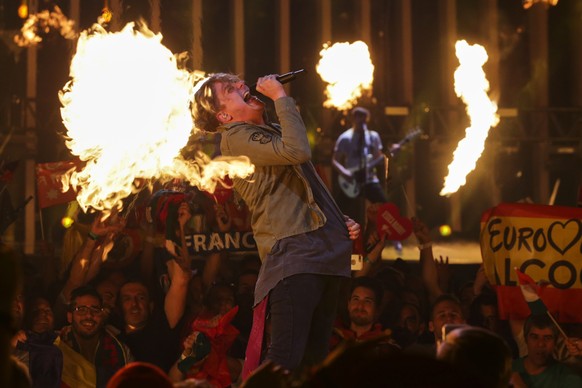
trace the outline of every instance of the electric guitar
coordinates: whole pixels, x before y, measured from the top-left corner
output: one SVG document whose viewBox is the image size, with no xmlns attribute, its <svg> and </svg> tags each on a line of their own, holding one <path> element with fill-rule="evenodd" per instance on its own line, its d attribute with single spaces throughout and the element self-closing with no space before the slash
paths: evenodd
<svg viewBox="0 0 582 388">
<path fill-rule="evenodd" d="M 358 174 L 365 174 L 362 168 L 358 167 L 347 168 L 352 174 L 352 179 L 348 178 L 340 174 L 338 176 L 338 184 L 346 196 L 350 198 L 355 198 L 359 196 L 361 192 L 362 179 L 358 179 Z M 400 150 L 402 146 L 421 135 L 424 132 L 419 127 L 409 132 L 409 134 L 392 147 L 393 150 L 389 152 L 391 157 L 395 156 Z M 368 159 L 366 164 L 368 169 L 372 168 L 384 161 L 387 165 L 387 156 L 383 154 L 371 161 L 371 155 L 367 155 Z"/>
</svg>

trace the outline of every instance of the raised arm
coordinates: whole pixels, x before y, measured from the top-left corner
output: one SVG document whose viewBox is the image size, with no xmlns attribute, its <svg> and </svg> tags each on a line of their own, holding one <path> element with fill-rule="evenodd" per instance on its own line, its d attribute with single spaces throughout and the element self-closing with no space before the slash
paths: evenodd
<svg viewBox="0 0 582 388">
<path fill-rule="evenodd" d="M 84 242 L 72 262 L 70 274 L 63 288 L 62 293 L 65 301 L 69 301 L 72 290 L 85 284 L 90 280 L 90 275 L 95 276 L 95 268 L 91 271 L 91 264 L 93 260 L 99 260 L 99 256 L 94 253 L 99 244 L 98 240 L 109 234 L 114 234 L 123 229 L 123 225 L 120 223 L 106 224 L 101 218 L 101 214 L 97 214 L 91 225 L 90 230 Z M 94 266 L 99 264 L 92 264 Z"/>
<path fill-rule="evenodd" d="M 164 309 L 168 323 L 170 328 L 174 328 L 178 323 L 184 314 L 186 297 L 188 288 L 188 284 L 191 277 L 191 272 L 184 270 L 173 258 L 166 263 L 170 280 L 170 286 L 164 300 Z"/>
<path fill-rule="evenodd" d="M 444 293 L 439 286 L 437 269 L 432 250 L 432 240 L 431 240 L 428 227 L 421 221 L 417 218 L 412 218 L 413 224 L 413 230 L 418 242 L 420 251 L 419 263 L 421 268 L 421 276 L 429 294 L 429 298 L 431 303 L 440 295 Z"/>
<path fill-rule="evenodd" d="M 182 317 L 185 309 L 187 291 L 189 281 L 191 277 L 190 260 L 187 246 L 185 238 L 185 226 L 192 216 L 187 202 L 182 202 L 179 207 L 178 214 L 179 231 L 181 243 L 179 251 L 179 256 L 174 259 L 167 262 L 167 267 L 170 280 L 170 286 L 166 295 L 164 304 L 164 308 L 170 328 L 174 328 Z"/>
</svg>

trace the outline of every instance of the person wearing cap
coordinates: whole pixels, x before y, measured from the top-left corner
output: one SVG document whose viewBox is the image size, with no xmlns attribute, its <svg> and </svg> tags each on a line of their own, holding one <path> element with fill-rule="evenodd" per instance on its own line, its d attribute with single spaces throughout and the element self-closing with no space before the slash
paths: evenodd
<svg viewBox="0 0 582 388">
<path fill-rule="evenodd" d="M 273 101 L 279 123 L 271 123 L 265 115 L 265 103 L 251 93 L 244 81 L 232 74 L 218 73 L 206 79 L 196 93 L 193 111 L 195 127 L 208 132 L 218 131 L 221 135 L 221 151 L 223 156 L 246 157 L 255 167 L 255 172 L 245 178 L 233 178 L 233 186 L 249 208 L 253 233 L 262 263 L 255 291 L 254 318 L 243 373 L 244 378 L 265 359 L 289 370 L 320 363 L 326 357 L 340 289 L 340 283 L 350 277 L 350 260 L 354 239 L 358 238 L 360 227 L 355 221 L 343 215 L 311 162 L 311 151 L 304 124 L 295 102 L 286 92 L 276 75 L 261 76 L 257 82 L 256 90 Z M 270 317 L 269 325 L 271 334 L 265 357 L 261 356 L 267 309 Z"/>
</svg>

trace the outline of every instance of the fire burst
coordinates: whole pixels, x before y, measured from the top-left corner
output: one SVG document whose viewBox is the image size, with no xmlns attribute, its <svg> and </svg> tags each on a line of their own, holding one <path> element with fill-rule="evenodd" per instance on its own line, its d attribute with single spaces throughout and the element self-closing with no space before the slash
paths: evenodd
<svg viewBox="0 0 582 388">
<path fill-rule="evenodd" d="M 138 32 L 131 23 L 118 33 L 108 33 L 100 25 L 94 25 L 92 30 L 80 33 L 76 54 L 71 62 L 70 80 L 60 93 L 62 120 L 67 129 L 67 147 L 83 161 L 87 162 L 83 170 L 65 177 L 64 182 L 78 188 L 77 201 L 84 210 L 90 208 L 108 213 L 112 209 L 121 209 L 123 199 L 137 191 L 134 180 L 181 178 L 202 189 L 212 192 L 217 184 L 225 175 L 245 177 L 254 170 L 247 157 L 211 160 L 200 152 L 193 162 L 180 157 L 180 151 L 187 143 L 193 128 L 190 106 L 193 96 L 194 83 L 200 76 L 179 68 L 175 56 L 161 43 L 162 35 L 154 34 L 144 27 Z"/>
<path fill-rule="evenodd" d="M 321 58 L 316 68 L 316 70 L 324 82 L 328 83 L 325 92 L 327 100 L 323 103 L 324 107 L 333 107 L 339 110 L 346 110 L 351 108 L 364 91 L 370 91 L 372 86 L 374 67 L 371 61 L 368 47 L 363 41 L 357 41 L 351 44 L 347 42 L 341 43 L 336 43 L 330 47 L 326 43 L 320 53 Z"/>
<path fill-rule="evenodd" d="M 14 36 L 14 42 L 21 47 L 28 47 L 33 46 L 41 42 L 42 38 L 38 34 L 39 32 L 48 33 L 53 30 L 57 32 L 66 39 L 75 39 L 77 36 L 74 27 L 74 22 L 70 20 L 64 15 L 59 7 L 55 6 L 53 11 L 45 10 L 34 15 L 30 15 L 24 23 L 19 35 Z"/>
<path fill-rule="evenodd" d="M 466 129 L 466 137 L 460 141 L 454 153 L 453 161 L 448 167 L 449 174 L 445 179 L 443 188 L 440 193 L 441 196 L 447 196 L 455 192 L 466 183 L 466 175 L 475 169 L 476 163 L 484 149 L 486 139 L 490 128 L 496 126 L 499 121 L 497 113 L 497 105 L 489 99 L 487 93 L 489 89 L 489 83 L 482 68 L 488 58 L 486 50 L 481 45 L 471 45 L 464 41 L 457 41 L 455 46 L 460 65 L 455 72 L 454 76 L 455 82 L 455 93 L 466 103 L 466 111 L 470 119 L 471 126 Z"/>
</svg>

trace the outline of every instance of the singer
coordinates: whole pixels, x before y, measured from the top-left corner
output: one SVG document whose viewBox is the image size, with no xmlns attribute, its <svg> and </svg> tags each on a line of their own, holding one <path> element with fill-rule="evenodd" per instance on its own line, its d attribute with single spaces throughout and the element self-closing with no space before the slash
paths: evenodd
<svg viewBox="0 0 582 388">
<path fill-rule="evenodd" d="M 235 156 L 246 155 L 255 166 L 255 173 L 246 179 L 233 179 L 234 187 L 250 208 L 252 226 L 262 263 L 255 291 L 254 319 L 243 369 L 243 379 L 261 362 L 268 360 L 291 371 L 321 363 L 326 356 L 339 293 L 340 283 L 350 277 L 350 258 L 353 240 L 359 236 L 361 226 L 341 212 L 310 161 L 311 153 L 304 124 L 293 99 L 287 95 L 276 74 L 258 78 L 255 90 L 273 100 L 280 124 L 265 122 L 264 103 L 249 92 L 249 87 L 235 75 L 221 73 L 210 76 L 196 93 L 193 113 L 195 125 L 202 130 L 222 133 L 220 149 L 224 155 Z M 270 318 L 271 337 L 265 355 L 260 354 L 267 311 Z"/>
</svg>

